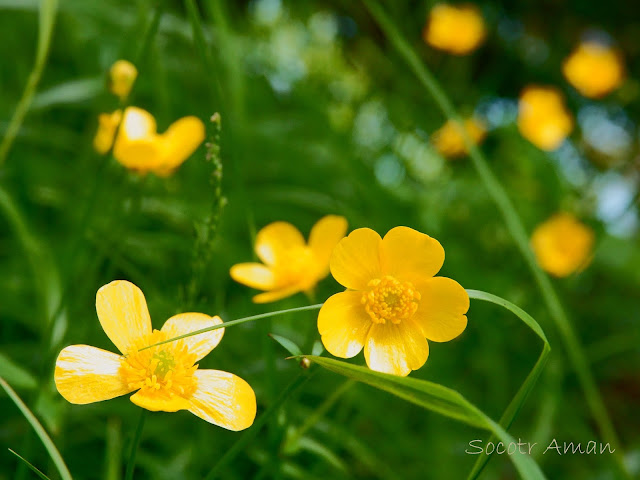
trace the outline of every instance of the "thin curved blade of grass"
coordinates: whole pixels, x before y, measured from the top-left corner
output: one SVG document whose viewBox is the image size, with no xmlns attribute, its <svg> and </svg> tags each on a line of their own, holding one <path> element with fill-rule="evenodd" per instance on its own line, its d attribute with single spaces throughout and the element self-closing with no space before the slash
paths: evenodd
<svg viewBox="0 0 640 480">
<path fill-rule="evenodd" d="M 373 371 L 365 367 L 355 365 L 333 359 L 308 355 L 304 357 L 328 370 L 387 392 L 423 408 L 456 420 L 474 427 L 490 431 L 506 445 L 515 441 L 501 426 L 468 401 L 457 391 L 433 382 L 407 377 L 402 377 Z M 509 457 L 513 462 L 516 469 L 524 480 L 542 480 L 546 478 L 538 466 L 530 456 L 517 452 Z"/>
<path fill-rule="evenodd" d="M 314 305 L 293 308 L 254 315 L 231 321 L 194 331 L 153 344 L 140 349 L 142 351 L 157 346 L 175 341 L 192 336 L 208 332 L 222 328 L 227 328 L 244 323 L 285 314 L 317 309 L 321 308 L 323 304 L 316 304 Z"/>
<path fill-rule="evenodd" d="M 543 342 L 543 348 L 537 361 L 518 391 L 509 404 L 503 414 L 499 422 L 500 426 L 505 429 L 509 428 L 540 376 L 547 362 L 549 354 L 551 350 L 549 343 L 543 331 L 537 322 L 530 315 L 520 308 L 512 303 L 497 296 L 482 291 L 472 290 L 467 290 L 469 297 L 476 300 L 480 300 L 498 305 L 512 312 L 523 322 L 536 333 Z M 471 472 L 468 477 L 468 480 L 473 480 L 477 478 L 490 459 L 492 454 L 479 456 Z M 488 441 L 494 441 L 495 437 L 492 436 Z"/>
<path fill-rule="evenodd" d="M 47 476 L 36 467 L 23 457 L 16 452 L 10 448 L 8 450 L 20 460 L 37 475 L 42 479 L 45 480 L 51 480 Z"/>
<path fill-rule="evenodd" d="M 625 464 L 624 457 L 617 434 L 590 368 L 584 349 L 564 309 L 548 275 L 544 273 L 538 265 L 529 244 L 526 230 L 511 200 L 500 182 L 492 171 L 482 153 L 470 137 L 465 128 L 460 128 L 465 145 L 469 151 L 471 161 L 479 176 L 501 215 L 516 245 L 532 274 L 558 332 L 583 390 L 590 410 L 604 440 L 615 448 L 614 458 L 621 474 L 628 479 L 632 478 Z M 383 9 L 375 0 L 362 0 L 367 8 L 392 44 L 447 118 L 457 124 L 462 125 L 460 117 L 451 101 L 435 77 L 420 58 Z"/>
<path fill-rule="evenodd" d="M 0 377 L 4 378 L 18 388 L 32 389 L 37 387 L 38 384 L 36 378 L 28 371 L 0 352 Z"/>
<path fill-rule="evenodd" d="M 52 440 L 37 419 L 29 409 L 22 401 L 18 395 L 4 379 L 0 377 L 0 385 L 25 417 L 40 439 L 48 452 L 58 471 L 62 480 L 72 480 L 72 477 L 63 459 Z"/>
<path fill-rule="evenodd" d="M 0 168 L 4 163 L 9 151 L 19 131 L 25 117 L 30 107 L 45 65 L 51 40 L 58 4 L 58 0 L 43 0 L 40 2 L 39 15 L 38 42 L 34 66 L 29 76 L 21 98 L 19 101 L 4 138 L 0 146 Z"/>
</svg>

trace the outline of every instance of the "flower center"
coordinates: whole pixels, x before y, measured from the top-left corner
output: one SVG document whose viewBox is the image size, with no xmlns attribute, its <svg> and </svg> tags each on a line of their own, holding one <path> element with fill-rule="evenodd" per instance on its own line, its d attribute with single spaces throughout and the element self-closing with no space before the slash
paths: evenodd
<svg viewBox="0 0 640 480">
<path fill-rule="evenodd" d="M 120 373 L 129 388 L 156 392 L 165 394 L 171 397 L 178 395 L 187 399 L 195 390 L 197 385 L 197 381 L 193 374 L 199 366 L 194 364 L 197 356 L 190 353 L 182 341 L 177 341 L 140 351 L 141 348 L 160 342 L 170 337 L 164 332 L 155 330 L 149 335 L 142 337 L 136 341 L 134 346 L 127 356 L 122 358 Z"/>
<path fill-rule="evenodd" d="M 363 293 L 361 300 L 367 312 L 374 323 L 383 324 L 390 322 L 397 324 L 404 320 L 409 319 L 416 312 L 421 295 L 410 282 L 402 282 L 391 276 L 386 276 L 381 279 L 376 279 L 372 280 L 367 284 L 372 289 Z"/>
</svg>

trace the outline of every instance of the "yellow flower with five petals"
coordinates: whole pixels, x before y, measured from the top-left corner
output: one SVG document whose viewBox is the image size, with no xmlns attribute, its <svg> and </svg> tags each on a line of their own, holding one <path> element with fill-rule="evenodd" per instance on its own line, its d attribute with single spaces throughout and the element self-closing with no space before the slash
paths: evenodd
<svg viewBox="0 0 640 480">
<path fill-rule="evenodd" d="M 153 330 L 144 295 L 138 287 L 127 281 L 115 281 L 97 290 L 96 307 L 99 320 L 106 334 L 122 354 L 117 354 L 87 345 L 72 345 L 63 349 L 57 358 L 54 377 L 57 390 L 68 401 L 75 404 L 86 404 L 110 399 L 138 390 L 130 398 L 133 403 L 148 410 L 172 412 L 187 410 L 210 423 L 235 431 L 246 429 L 253 424 L 256 412 L 256 399 L 252 388 L 242 379 L 230 373 L 216 370 L 198 370 L 197 362 L 218 345 L 224 332 L 222 328 L 146 349 L 144 347 L 197 330 L 221 324 L 222 319 L 199 313 L 185 313 L 176 315 L 167 320 L 161 330 Z"/>
<path fill-rule="evenodd" d="M 468 4 L 460 5 L 438 4 L 430 10 L 428 21 L 423 31 L 423 40 L 433 47 L 457 55 L 465 55 L 471 53 L 484 41 L 486 34 L 486 27 L 480 10 L 474 5 Z"/>
<path fill-rule="evenodd" d="M 325 348 L 334 356 L 350 359 L 364 349 L 366 363 L 372 370 L 404 376 L 419 368 L 426 362 L 429 352 L 428 340 L 439 342 L 450 341 L 466 329 L 469 298 L 463 287 L 452 279 L 434 276 L 442 267 L 444 260 L 444 250 L 438 241 L 427 235 L 407 227 L 392 228 L 382 239 L 374 230 L 364 228 L 355 230 L 337 245 L 330 259 L 331 273 L 338 282 L 346 287 L 346 291 L 331 296 L 321 308 L 318 318 L 318 328 Z"/>
<path fill-rule="evenodd" d="M 551 151 L 558 149 L 573 129 L 573 119 L 564 102 L 564 95 L 555 87 L 532 86 L 525 87 L 520 96 L 519 101 L 517 125 L 522 135 L 528 140 L 542 150 Z"/>
<path fill-rule="evenodd" d="M 142 174 L 152 172 L 159 176 L 167 176 L 173 173 L 198 147 L 203 142 L 205 135 L 205 128 L 203 123 L 199 118 L 192 116 L 183 117 L 175 122 L 162 134 L 157 133 L 156 121 L 150 113 L 137 107 L 128 107 L 123 114 L 119 109 L 111 114 L 102 114 L 99 118 L 99 127 L 94 142 L 94 146 L 99 153 L 107 153 L 113 144 L 113 157 L 121 164 L 127 168 Z"/>
<path fill-rule="evenodd" d="M 620 86 L 624 80 L 625 73 L 623 61 L 620 52 L 606 45 L 592 41 L 587 41 L 580 44 L 563 63 L 562 71 L 566 79 L 583 95 L 590 98 L 601 98 Z"/>
<path fill-rule="evenodd" d="M 308 244 L 298 229 L 289 223 L 280 221 L 269 224 L 259 231 L 256 238 L 255 251 L 258 257 L 264 263 L 242 263 L 234 265 L 230 271 L 231 277 L 238 282 L 266 292 L 256 295 L 252 300 L 257 303 L 272 302 L 298 293 L 312 291 L 316 284 L 329 274 L 329 260 L 333 249 L 346 234 L 347 222 L 343 216 L 329 215 L 319 220 L 312 228 Z"/>
<path fill-rule="evenodd" d="M 592 229 L 578 220 L 575 216 L 569 213 L 562 212 L 554 215 L 536 227 L 531 237 L 531 245 L 538 263 L 544 270 L 557 277 L 566 277 L 587 267 L 592 258 L 595 235 Z"/>
</svg>

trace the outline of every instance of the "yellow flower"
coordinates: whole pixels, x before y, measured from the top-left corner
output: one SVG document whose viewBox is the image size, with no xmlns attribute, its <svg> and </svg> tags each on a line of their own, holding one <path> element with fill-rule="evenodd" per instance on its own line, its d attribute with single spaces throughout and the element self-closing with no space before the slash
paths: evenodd
<svg viewBox="0 0 640 480">
<path fill-rule="evenodd" d="M 466 155 L 468 151 L 463 138 L 461 129 L 457 123 L 449 120 L 438 130 L 432 136 L 432 141 L 437 151 L 444 156 L 448 158 L 457 158 Z M 472 141 L 476 144 L 480 143 L 486 135 L 486 130 L 484 124 L 475 118 L 470 118 L 464 121 L 464 127 Z"/>
<path fill-rule="evenodd" d="M 238 282 L 266 292 L 256 295 L 252 300 L 257 303 L 272 302 L 300 292 L 310 292 L 318 282 L 329 274 L 329 260 L 333 249 L 347 231 L 347 220 L 341 216 L 329 215 L 319 220 L 313 227 L 307 244 L 302 235 L 293 225 L 282 221 L 269 224 L 259 231 L 256 240 L 255 251 L 262 263 L 242 263 L 233 266 L 230 271 L 231 277 Z"/>
<path fill-rule="evenodd" d="M 86 404 L 110 399 L 138 390 L 130 398 L 133 403 L 147 410 L 173 412 L 185 409 L 210 423 L 235 431 L 247 428 L 252 424 L 256 413 L 256 399 L 252 388 L 242 379 L 232 374 L 216 370 L 198 370 L 197 362 L 218 345 L 224 333 L 223 328 L 189 337 L 145 350 L 141 348 L 173 337 L 223 323 L 221 319 L 200 313 L 184 313 L 170 317 L 160 331 L 153 330 L 144 295 L 138 287 L 126 281 L 115 281 L 98 289 L 96 300 L 98 318 L 106 334 L 123 355 L 118 355 L 92 346 L 74 345 L 64 348 L 56 359 L 55 382 L 60 395 L 73 404 Z"/>
<path fill-rule="evenodd" d="M 479 9 L 473 5 L 458 5 L 438 4 L 431 9 L 427 24 L 423 31 L 423 37 L 425 42 L 434 47 L 456 55 L 465 55 L 476 49 L 484 40 L 486 33 L 484 21 Z"/>
<path fill-rule="evenodd" d="M 537 260 L 542 269 L 557 277 L 565 277 L 577 271 L 584 269 L 591 261 L 594 238 L 594 233 L 590 228 L 579 221 L 572 215 L 568 213 L 559 213 L 538 226 L 534 231 L 531 238 L 531 245 Z"/>
<path fill-rule="evenodd" d="M 528 86 L 522 92 L 519 100 L 518 127 L 522 135 L 542 150 L 552 151 L 558 148 L 573 129 L 573 118 L 564 103 L 564 97 L 560 91 L 553 87 Z"/>
<path fill-rule="evenodd" d="M 367 365 L 373 370 L 404 376 L 426 363 L 429 351 L 428 340 L 439 342 L 450 341 L 466 329 L 469 298 L 465 290 L 456 281 L 443 277 L 434 277 L 444 263 L 444 250 L 437 240 L 407 227 L 395 227 L 382 238 L 373 230 L 365 228 L 355 230 L 338 244 L 331 257 L 330 265 L 332 276 L 348 290 L 330 297 L 319 311 L 318 328 L 325 348 L 334 356 L 350 358 L 358 354 L 363 348 Z"/>
<path fill-rule="evenodd" d="M 112 147 L 115 135 L 122 118 L 122 110 L 117 110 L 112 113 L 104 113 L 99 115 L 98 120 L 98 129 L 94 138 L 93 144 L 96 151 L 104 156 Z"/>
<path fill-rule="evenodd" d="M 112 66 L 109 72 L 110 88 L 111 92 L 122 100 L 128 96 L 138 74 L 136 67 L 130 62 L 126 60 L 117 60 Z"/>
<path fill-rule="evenodd" d="M 136 107 L 130 107 L 125 110 L 123 119 L 114 146 L 113 153 L 116 160 L 127 168 L 143 173 L 152 172 L 160 176 L 168 176 L 184 162 L 197 148 L 204 141 L 205 131 L 204 124 L 199 118 L 192 116 L 182 118 L 173 123 L 164 134 L 157 134 L 155 118 L 146 111 Z"/>
<path fill-rule="evenodd" d="M 563 73 L 568 82 L 576 88 L 582 95 L 592 98 L 599 98 L 604 96 L 620 86 L 624 77 L 624 68 L 622 58 L 619 52 L 598 42 L 588 41 L 580 44 L 563 63 Z"/>
</svg>

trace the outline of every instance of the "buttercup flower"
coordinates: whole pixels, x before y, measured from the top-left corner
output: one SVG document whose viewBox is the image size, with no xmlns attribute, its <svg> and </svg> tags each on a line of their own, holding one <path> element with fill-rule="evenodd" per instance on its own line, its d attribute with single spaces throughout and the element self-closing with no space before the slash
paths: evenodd
<svg viewBox="0 0 640 480">
<path fill-rule="evenodd" d="M 256 413 L 256 399 L 252 388 L 242 379 L 230 373 L 216 370 L 198 370 L 197 362 L 218 345 L 224 332 L 222 328 L 143 350 L 142 348 L 180 335 L 222 323 L 222 319 L 199 313 L 184 313 L 171 317 L 160 330 L 153 330 L 144 295 L 138 287 L 126 281 L 115 281 L 98 289 L 96 303 L 98 318 L 106 334 L 123 355 L 119 355 L 88 345 L 74 345 L 64 348 L 56 359 L 55 384 L 60 394 L 68 401 L 75 404 L 86 404 L 110 399 L 138 390 L 130 398 L 133 403 L 147 410 L 173 412 L 185 409 L 210 423 L 235 431 L 247 428 L 252 424 Z"/>
<path fill-rule="evenodd" d="M 580 44 L 563 63 L 563 73 L 568 82 L 578 90 L 582 95 L 592 98 L 601 98 L 620 86 L 624 78 L 624 68 L 622 58 L 619 52 L 603 44 L 591 40 Z"/>
<path fill-rule="evenodd" d="M 129 94 L 138 74 L 136 67 L 130 62 L 126 60 L 118 60 L 111 66 L 109 73 L 109 86 L 112 93 L 122 99 L 126 98 Z"/>
<path fill-rule="evenodd" d="M 302 235 L 293 225 L 282 221 L 269 224 L 259 231 L 256 240 L 255 251 L 262 263 L 242 263 L 233 266 L 230 271 L 231 277 L 238 282 L 266 292 L 256 295 L 252 300 L 257 303 L 272 302 L 300 292 L 310 292 L 318 282 L 329 274 L 329 260 L 333 249 L 346 233 L 347 223 L 345 218 L 333 215 L 322 217 L 313 227 L 307 244 Z"/>
<path fill-rule="evenodd" d="M 594 239 L 594 233 L 590 228 L 579 221 L 572 215 L 568 213 L 558 213 L 537 227 L 534 231 L 531 238 L 531 245 L 537 260 L 542 269 L 557 277 L 565 277 L 586 267 L 591 261 Z"/>
<path fill-rule="evenodd" d="M 573 129 L 573 120 L 571 115 L 564 103 L 564 97 L 558 89 L 550 87 L 529 86 L 522 91 L 519 102 L 518 127 L 522 135 L 542 150 L 552 151 L 558 148 Z"/>
<path fill-rule="evenodd" d="M 128 168 L 143 173 L 152 172 L 160 176 L 168 176 L 180 166 L 197 148 L 203 142 L 205 135 L 205 128 L 203 123 L 199 118 L 192 116 L 182 118 L 174 122 L 163 135 L 156 132 L 156 123 L 154 117 L 146 111 L 136 107 L 130 107 L 125 110 L 122 122 L 118 132 L 113 151 L 114 156 L 119 163 Z"/>
<path fill-rule="evenodd" d="M 449 120 L 438 130 L 432 136 L 432 141 L 437 151 L 444 156 L 448 158 L 459 158 L 469 153 L 465 143 L 460 126 L 453 121 Z M 472 117 L 464 121 L 464 127 L 472 141 L 477 144 L 483 140 L 486 134 L 485 126 L 477 119 Z"/>
<path fill-rule="evenodd" d="M 98 120 L 98 129 L 94 138 L 93 144 L 96 151 L 100 154 L 104 155 L 111 149 L 117 130 L 122 118 L 122 110 L 117 110 L 112 113 L 104 113 L 99 115 Z"/>
<path fill-rule="evenodd" d="M 428 20 L 423 32 L 423 37 L 425 42 L 434 47 L 458 55 L 465 55 L 476 49 L 484 40 L 486 33 L 484 21 L 479 9 L 475 6 L 470 4 L 457 6 L 445 4 L 438 4 L 431 9 Z"/>
<path fill-rule="evenodd" d="M 469 297 L 460 284 L 448 278 L 434 276 L 444 263 L 444 250 L 439 242 L 427 235 L 407 227 L 395 227 L 382 238 L 373 230 L 365 228 L 355 230 L 337 245 L 331 257 L 330 265 L 332 276 L 348 290 L 330 297 L 319 311 L 318 328 L 325 348 L 334 356 L 350 359 L 364 349 L 366 363 L 372 370 L 404 376 L 419 368 L 426 362 L 429 352 L 428 340 L 439 342 L 449 341 L 461 334 L 466 328 Z"/>
</svg>

